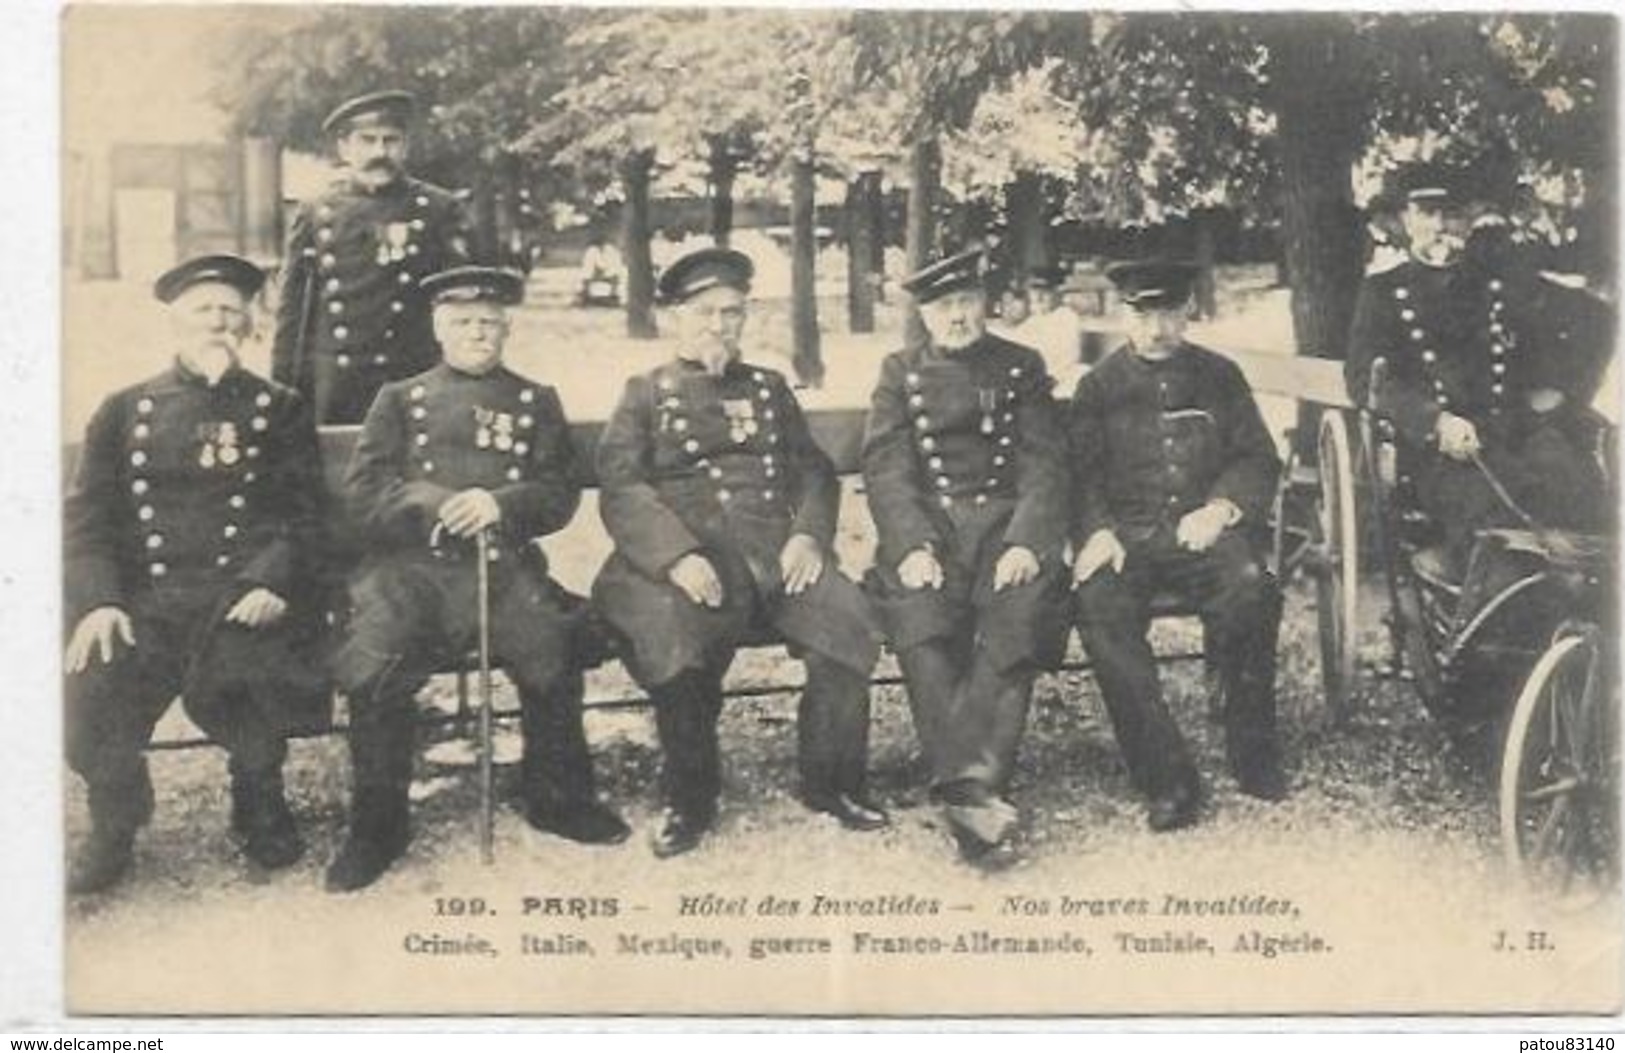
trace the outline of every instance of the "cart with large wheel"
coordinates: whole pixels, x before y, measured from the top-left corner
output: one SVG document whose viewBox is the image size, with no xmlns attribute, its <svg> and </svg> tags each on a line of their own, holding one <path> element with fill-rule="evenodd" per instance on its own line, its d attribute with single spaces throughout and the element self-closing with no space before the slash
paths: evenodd
<svg viewBox="0 0 1625 1053">
<path fill-rule="evenodd" d="M 1613 888 L 1618 879 L 1619 693 L 1613 587 L 1616 563 L 1613 538 L 1545 528 L 1504 493 L 1503 497 L 1525 521 L 1521 528 L 1479 530 L 1464 574 L 1458 581 L 1443 571 L 1438 526 L 1422 512 L 1389 422 L 1368 407 L 1359 410 L 1359 460 L 1369 487 L 1373 549 L 1382 562 L 1389 606 L 1387 672 L 1410 681 L 1429 712 L 1458 728 L 1493 728 L 1500 736 L 1499 800 L 1504 854 L 1513 872 L 1532 886 L 1572 894 Z M 1322 458 L 1330 445 L 1339 465 L 1346 447 L 1332 424 L 1323 430 Z M 1597 455 L 1606 462 L 1615 429 L 1599 428 Z M 1340 526 L 1349 551 L 1355 548 L 1357 517 Z M 1370 389 L 1382 390 L 1377 376 Z"/>
</svg>

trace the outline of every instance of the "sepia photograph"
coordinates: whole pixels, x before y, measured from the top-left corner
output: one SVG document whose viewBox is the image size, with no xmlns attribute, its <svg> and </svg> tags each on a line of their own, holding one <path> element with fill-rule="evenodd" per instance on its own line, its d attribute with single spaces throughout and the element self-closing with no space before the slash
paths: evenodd
<svg viewBox="0 0 1625 1053">
<path fill-rule="evenodd" d="M 61 792 L 34 821 L 61 827 L 62 1007 L 70 1017 L 536 1017 L 1065 1018 L 1620 1013 L 1621 1006 L 1618 534 L 1618 17 L 1604 11 L 1273 11 L 74 3 L 60 8 L 60 740 Z"/>
</svg>

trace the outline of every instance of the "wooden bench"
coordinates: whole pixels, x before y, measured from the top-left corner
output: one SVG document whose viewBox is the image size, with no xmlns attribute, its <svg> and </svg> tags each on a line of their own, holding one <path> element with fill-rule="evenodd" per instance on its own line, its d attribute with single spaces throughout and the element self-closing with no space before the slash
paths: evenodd
<svg viewBox="0 0 1625 1053">
<path fill-rule="evenodd" d="M 1247 375 L 1256 395 L 1312 402 L 1337 408 L 1348 408 L 1339 362 L 1295 358 L 1260 351 L 1242 351 L 1230 353 Z M 831 458 L 840 476 L 858 476 L 866 408 L 810 409 L 806 414 L 813 437 Z M 356 426 L 328 426 L 319 430 L 324 477 L 334 511 L 343 506 L 338 496 L 360 428 Z M 576 422 L 572 427 L 574 441 L 589 471 L 589 484 L 595 486 L 590 470 L 603 422 Z M 467 719 L 467 666 L 455 664 L 445 672 L 457 674 L 459 713 L 424 717 L 429 723 L 444 724 Z M 725 697 L 756 697 L 783 693 L 800 685 L 779 681 L 766 685 L 727 688 Z M 1173 596 L 1159 596 L 1152 601 L 1154 618 L 1192 616 L 1193 610 Z M 641 694 L 589 701 L 591 708 L 624 708 L 648 704 Z M 207 744 L 207 739 L 190 736 L 153 742 L 152 749 L 175 749 Z M 1172 662 L 1204 657 L 1200 650 L 1160 654 L 1159 661 Z M 899 685 L 903 679 L 894 673 L 882 671 L 873 678 L 875 685 Z M 1065 672 L 1088 669 L 1088 661 L 1073 659 L 1062 667 Z M 497 711 L 498 719 L 516 719 L 517 709 L 505 708 Z M 77 457 L 77 443 L 66 451 L 64 463 L 71 466 Z M 1295 485 L 1312 484 L 1312 479 L 1306 477 L 1290 480 Z"/>
</svg>

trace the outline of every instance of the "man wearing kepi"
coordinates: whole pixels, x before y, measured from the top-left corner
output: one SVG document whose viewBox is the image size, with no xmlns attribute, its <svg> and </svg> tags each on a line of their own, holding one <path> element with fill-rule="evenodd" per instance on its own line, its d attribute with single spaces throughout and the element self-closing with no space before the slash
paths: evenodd
<svg viewBox="0 0 1625 1053">
<path fill-rule="evenodd" d="M 1075 505 L 1072 521 L 1077 620 L 1133 784 L 1149 800 L 1148 823 L 1155 830 L 1170 830 L 1196 822 L 1202 795 L 1198 770 L 1162 695 L 1148 636 L 1151 597 L 1169 591 L 1194 602 L 1203 619 L 1205 647 L 1218 666 L 1229 765 L 1243 792 L 1272 801 L 1286 795 L 1276 726 L 1275 647 L 1281 612 L 1281 593 L 1261 562 L 1261 536 L 1280 470 L 1279 457 L 1245 379 L 1234 362 L 1182 339 L 1197 269 L 1181 262 L 1148 261 L 1116 265 L 1106 272 L 1126 308 L 1130 346 L 1118 349 L 1078 382 L 1068 419 Z"/>
<path fill-rule="evenodd" d="M 206 256 L 187 261 L 157 279 L 155 294 L 166 305 L 175 363 L 161 374 L 107 398 L 91 421 L 66 506 L 67 612 L 73 629 L 65 657 L 67 760 L 86 780 L 93 833 L 70 878 L 74 892 L 103 891 L 129 869 L 135 833 L 152 815 L 153 793 L 144 753 L 154 726 L 178 693 L 189 715 L 229 756 L 232 826 L 250 860 L 267 869 L 292 864 L 304 850 L 282 788 L 287 732 L 326 698 L 324 686 L 296 673 L 311 663 L 298 657 L 310 623 L 299 607 L 318 521 L 319 459 L 310 411 L 295 392 L 243 370 L 236 356 L 250 328 L 249 304 L 264 280 L 260 269 L 236 256 Z"/>
<path fill-rule="evenodd" d="M 1397 430 L 1403 474 L 1413 477 L 1421 506 L 1444 531 L 1444 549 L 1423 549 L 1416 558 L 1419 573 L 1457 583 L 1463 579 L 1475 529 L 1524 526 L 1523 513 L 1550 528 L 1601 529 L 1612 505 L 1592 451 L 1596 428 L 1586 411 L 1613 338 L 1612 316 L 1579 292 L 1563 288 L 1489 250 L 1499 240 L 1489 231 L 1470 237 L 1474 210 L 1485 196 L 1468 171 L 1436 163 L 1416 164 L 1398 170 L 1389 196 L 1398 200 L 1411 258 L 1390 269 L 1367 277 L 1357 305 L 1346 367 L 1348 387 L 1358 402 L 1374 406 Z M 1373 369 L 1381 362 L 1379 387 L 1372 389 Z"/>
<path fill-rule="evenodd" d="M 427 370 L 437 360 L 428 307 L 418 286 L 421 277 L 466 261 L 468 230 L 463 210 L 450 192 L 406 175 L 404 168 L 413 100 L 407 92 L 386 91 L 351 99 L 333 110 L 322 126 L 332 138 L 343 171 L 327 192 L 301 206 L 293 219 L 284 267 L 273 356 L 273 375 L 313 399 L 318 424 L 360 422 L 382 384 Z"/>
<path fill-rule="evenodd" d="M 865 796 L 869 718 L 869 675 L 878 656 L 879 632 L 862 591 L 837 569 L 832 551 L 840 489 L 832 464 L 813 440 L 793 393 L 779 372 L 742 363 L 740 341 L 753 266 L 746 255 L 721 248 L 689 253 L 661 274 L 659 292 L 678 309 L 679 335 L 676 359 L 630 381 L 604 432 L 597 455 L 603 520 L 617 548 L 594 586 L 594 602 L 626 642 L 625 665 L 652 698 L 663 755 L 662 789 L 666 810 L 652 840 L 655 855 L 666 857 L 693 849 L 716 820 L 721 777 L 717 725 L 722 706 L 722 679 L 737 649 L 771 626 L 807 664 L 807 679 L 797 716 L 802 801 L 853 830 L 885 827 L 888 818 Z"/>
<path fill-rule="evenodd" d="M 615 843 L 629 834 L 624 822 L 596 800 L 592 765 L 582 725 L 582 676 L 576 652 L 584 606 L 551 581 L 534 540 L 565 527 L 578 507 L 582 477 L 556 391 L 510 371 L 502 362 L 509 326 L 507 308 L 523 298 L 523 276 L 514 271 L 465 265 L 430 276 L 423 281 L 444 361 L 424 374 L 384 386 L 367 417 L 345 482 L 346 498 L 369 553 L 352 585 L 349 635 L 336 660 L 336 678 L 350 699 L 353 800 L 349 837 L 326 875 L 329 889 L 342 892 L 372 884 L 408 845 L 408 793 L 415 754 L 414 696 L 433 671 L 435 655 L 467 653 L 478 634 L 477 535 L 489 535 L 490 645 L 520 694 L 523 743 L 521 774 L 525 817 L 534 828 L 584 843 Z"/>
<path fill-rule="evenodd" d="M 868 419 L 862 457 L 864 482 L 880 542 L 870 584 L 908 684 L 908 695 L 933 787 L 965 859 L 993 868 L 1015 862 L 1018 812 L 1005 796 L 1018 751 L 1036 671 L 1059 662 L 1066 631 L 1063 551 L 1067 480 L 1050 381 L 1038 353 L 986 333 L 982 253 L 972 250 L 937 262 L 905 280 L 931 336 L 928 343 L 892 354 L 885 360 Z"/>
</svg>

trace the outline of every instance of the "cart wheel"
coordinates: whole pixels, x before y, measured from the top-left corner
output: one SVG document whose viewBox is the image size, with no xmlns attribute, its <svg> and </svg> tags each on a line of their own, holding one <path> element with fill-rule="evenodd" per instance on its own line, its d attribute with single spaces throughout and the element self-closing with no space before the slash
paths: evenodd
<svg viewBox="0 0 1625 1053">
<path fill-rule="evenodd" d="M 1316 578 L 1318 623 L 1322 673 L 1327 704 L 1335 720 L 1345 718 L 1356 672 L 1358 538 L 1351 450 L 1343 415 L 1332 410 L 1322 417 L 1318 442 L 1320 486 L 1317 509 L 1321 564 Z"/>
<path fill-rule="evenodd" d="M 1288 512 L 1288 493 L 1298 460 L 1295 448 L 1291 453 L 1276 489 L 1271 511 L 1272 537 L 1270 570 L 1284 588 L 1291 569 L 1287 566 L 1288 558 L 1286 549 L 1288 538 L 1287 516 Z"/>
<path fill-rule="evenodd" d="M 1426 609 L 1421 594 L 1422 585 L 1413 571 L 1389 571 L 1400 575 L 1392 593 L 1397 607 L 1389 630 L 1402 638 L 1404 659 L 1419 699 L 1426 710 L 1437 717 L 1449 715 L 1450 709 L 1439 659 L 1435 649 L 1443 643 Z M 1407 558 L 1401 551 L 1396 558 Z"/>
<path fill-rule="evenodd" d="M 1615 801 L 1619 756 L 1615 735 L 1615 699 L 1609 691 L 1595 630 L 1561 637 L 1541 656 L 1525 683 L 1513 710 L 1501 766 L 1499 803 L 1503 848 L 1508 868 L 1528 890 L 1554 896 L 1565 905 L 1584 906 L 1611 891 L 1618 879 L 1618 827 Z"/>
</svg>

